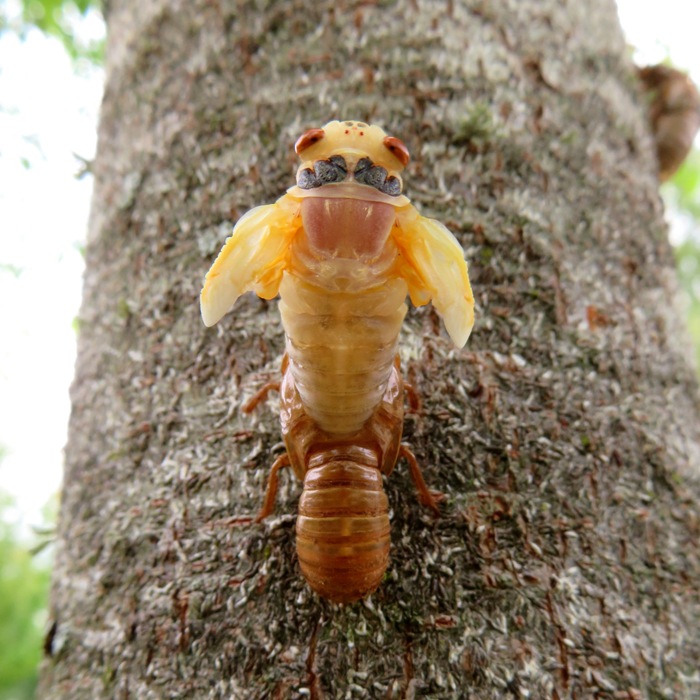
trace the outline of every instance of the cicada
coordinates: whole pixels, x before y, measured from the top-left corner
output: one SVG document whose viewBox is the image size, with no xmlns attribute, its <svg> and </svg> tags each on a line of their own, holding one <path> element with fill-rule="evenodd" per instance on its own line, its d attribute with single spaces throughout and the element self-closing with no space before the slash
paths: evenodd
<svg viewBox="0 0 700 700">
<path fill-rule="evenodd" d="M 700 94 L 697 88 L 687 75 L 671 67 L 660 64 L 638 69 L 638 74 L 649 97 L 649 116 L 654 136 L 659 167 L 659 180 L 665 182 L 673 176 L 688 155 L 700 126 Z"/>
<path fill-rule="evenodd" d="M 399 332 L 407 311 L 406 296 L 417 306 L 433 303 L 456 347 L 464 347 L 474 322 L 474 302 L 463 250 L 448 229 L 437 221 L 420 215 L 404 194 L 401 173 L 410 160 L 406 145 L 377 126 L 357 121 L 334 121 L 305 132 L 294 145 L 300 160 L 295 183 L 276 203 L 255 207 L 239 220 L 206 277 L 201 294 L 201 314 L 207 327 L 217 323 L 245 291 L 252 291 L 265 300 L 280 296 L 279 308 L 286 338 L 281 382 L 267 385 L 246 405 L 250 411 L 272 388 L 280 391 L 280 420 L 286 451 L 272 466 L 259 522 L 273 511 L 280 469 L 290 466 L 303 484 L 296 527 L 296 545 L 301 570 L 312 589 L 333 602 L 349 603 L 370 594 L 381 582 L 389 562 L 390 525 L 382 475 L 390 475 L 399 457 L 406 457 L 422 503 L 437 512 L 439 498 L 427 488 L 414 455 L 401 441 L 404 415 L 404 388 L 397 351 Z"/>
</svg>

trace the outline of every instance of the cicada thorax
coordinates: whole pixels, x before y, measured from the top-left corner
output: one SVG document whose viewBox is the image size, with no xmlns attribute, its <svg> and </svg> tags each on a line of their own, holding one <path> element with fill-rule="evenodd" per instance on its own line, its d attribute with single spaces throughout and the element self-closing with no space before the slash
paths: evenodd
<svg viewBox="0 0 700 700">
<path fill-rule="evenodd" d="M 395 208 L 384 202 L 352 198 L 330 197 L 307 197 L 301 203 L 301 213 L 305 235 L 310 245 L 319 253 L 343 259 L 364 259 L 368 261 L 378 256 L 385 246 L 395 219 Z"/>
<path fill-rule="evenodd" d="M 381 582 L 389 562 L 390 532 L 387 497 L 384 493 L 382 475 L 392 471 L 399 452 L 403 421 L 403 384 L 396 358 L 380 404 L 361 430 L 342 436 L 326 433 L 307 414 L 296 386 L 289 364 L 285 363 L 283 379 L 280 390 L 282 431 L 291 465 L 304 485 L 300 501 L 296 530 L 298 559 L 304 576 L 313 590 L 332 601 L 346 603 L 360 599 L 375 590 Z"/>
</svg>

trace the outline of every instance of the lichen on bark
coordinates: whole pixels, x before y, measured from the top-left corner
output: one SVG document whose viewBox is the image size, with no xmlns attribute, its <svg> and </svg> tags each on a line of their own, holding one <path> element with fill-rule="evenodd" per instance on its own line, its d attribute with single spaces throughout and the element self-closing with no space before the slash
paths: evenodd
<svg viewBox="0 0 700 700">
<path fill-rule="evenodd" d="M 610 0 L 580 4 L 538 0 L 427 2 L 175 2 L 110 2 L 107 82 L 102 113 L 80 338 L 47 649 L 41 698 L 475 697 L 694 697 L 700 653 L 699 471 L 700 459 L 698 390 L 674 301 L 675 284 L 644 108 Z M 465 246 L 477 302 L 477 324 L 465 352 L 455 352 L 430 309 L 411 310 L 402 342 L 402 364 L 424 399 L 422 413 L 407 420 L 406 433 L 431 486 L 449 497 L 440 520 L 421 510 L 402 464 L 385 484 L 392 509 L 392 562 L 385 582 L 368 601 L 342 609 L 310 594 L 295 562 L 293 534 L 298 483 L 284 479 L 275 516 L 259 526 L 248 521 L 260 505 L 267 469 L 282 449 L 273 399 L 250 418 L 239 413 L 244 400 L 277 371 L 284 344 L 276 304 L 245 297 L 213 331 L 202 327 L 196 301 L 203 276 L 234 221 L 250 207 L 275 200 L 292 183 L 294 140 L 303 130 L 335 118 L 377 122 L 406 141 L 413 156 L 406 192 L 422 212 L 446 222 Z"/>
</svg>

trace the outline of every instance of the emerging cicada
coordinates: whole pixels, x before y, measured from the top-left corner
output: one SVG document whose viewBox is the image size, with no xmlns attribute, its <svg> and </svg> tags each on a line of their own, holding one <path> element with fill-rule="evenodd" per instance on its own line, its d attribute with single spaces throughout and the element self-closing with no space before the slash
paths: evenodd
<svg viewBox="0 0 700 700">
<path fill-rule="evenodd" d="M 405 315 L 407 293 L 416 306 L 433 302 L 457 348 L 465 345 L 473 325 L 473 299 L 463 252 L 453 235 L 439 222 L 421 216 L 402 193 L 401 173 L 410 156 L 401 140 L 386 135 L 380 127 L 354 121 L 332 121 L 322 128 L 308 130 L 294 146 L 302 162 L 297 172 L 297 184 L 274 204 L 256 207 L 240 219 L 207 275 L 201 295 L 202 316 L 207 327 L 215 324 L 244 292 L 251 290 L 266 300 L 280 294 L 280 312 L 287 339 L 281 383 L 266 385 L 245 407 L 250 411 L 273 387 L 280 390 L 282 432 L 287 450 L 272 466 L 265 499 L 258 521 L 273 511 L 279 469 L 290 466 L 304 485 L 296 527 L 298 560 L 309 585 L 320 595 L 337 602 L 353 602 L 374 591 L 381 581 L 388 564 L 390 523 L 381 476 L 390 474 L 399 456 L 407 458 L 422 504 L 437 510 L 437 498 L 427 489 L 414 455 L 402 443 L 404 389 L 397 353 L 398 334 Z"/>
</svg>

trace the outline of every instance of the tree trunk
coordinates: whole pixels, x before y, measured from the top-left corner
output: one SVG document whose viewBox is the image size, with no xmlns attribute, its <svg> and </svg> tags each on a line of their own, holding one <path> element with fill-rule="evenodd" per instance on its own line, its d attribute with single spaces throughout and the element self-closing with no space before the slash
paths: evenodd
<svg viewBox="0 0 700 700">
<path fill-rule="evenodd" d="M 106 92 L 102 112 L 77 367 L 42 690 L 41 698 L 503 698 L 688 698 L 700 695 L 699 515 L 700 416 L 697 385 L 674 299 L 676 286 L 645 113 L 611 1 L 365 1 L 187 2 L 115 0 L 109 6 Z M 421 414 L 407 418 L 406 434 L 430 486 L 448 495 L 439 520 L 421 507 L 403 463 L 385 483 L 392 510 L 392 559 L 387 578 L 370 600 L 342 608 L 313 595 L 300 575 L 294 552 L 294 521 L 300 483 L 285 474 L 275 515 L 259 526 L 249 522 L 260 506 L 269 466 L 282 449 L 274 400 L 245 417 L 239 407 L 264 381 L 277 377 L 284 343 L 276 305 L 247 295 L 213 331 L 203 328 L 197 298 L 204 274 L 236 219 L 254 205 L 272 202 L 293 183 L 293 143 L 303 130 L 336 118 L 372 121 L 406 141 L 413 158 L 405 191 L 422 213 L 446 223 L 466 247 L 477 305 L 477 322 L 466 351 L 455 352 L 431 309 L 411 310 L 402 339 L 403 367 L 424 400 Z"/>
</svg>

